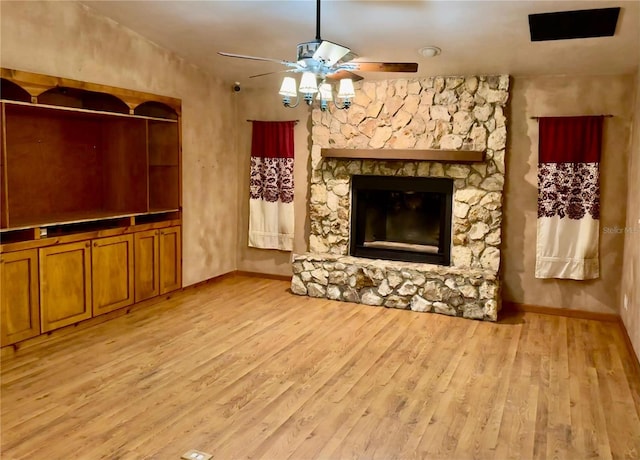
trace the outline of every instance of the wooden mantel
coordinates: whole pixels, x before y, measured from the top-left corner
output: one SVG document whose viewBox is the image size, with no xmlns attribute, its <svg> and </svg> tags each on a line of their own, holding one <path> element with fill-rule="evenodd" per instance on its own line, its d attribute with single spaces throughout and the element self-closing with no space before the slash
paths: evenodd
<svg viewBox="0 0 640 460">
<path fill-rule="evenodd" d="M 478 162 L 484 161 L 485 157 L 485 151 L 455 150 L 439 150 L 417 149 L 341 149 L 323 148 L 321 151 L 321 156 L 327 158 L 361 159 L 384 160 L 409 160 L 432 161 L 461 163 Z"/>
</svg>

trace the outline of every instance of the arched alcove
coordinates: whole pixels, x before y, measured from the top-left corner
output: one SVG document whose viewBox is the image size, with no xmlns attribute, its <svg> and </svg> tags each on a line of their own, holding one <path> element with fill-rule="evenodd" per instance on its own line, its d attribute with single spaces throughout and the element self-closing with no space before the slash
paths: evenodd
<svg viewBox="0 0 640 460">
<path fill-rule="evenodd" d="M 129 108 L 127 104 L 117 97 L 113 95 L 99 92 L 89 91 L 75 88 L 61 87 L 56 87 L 41 93 L 38 97 L 38 103 L 44 104 L 79 108 L 100 111 L 129 114 Z"/>
<path fill-rule="evenodd" d="M 134 109 L 134 114 L 139 115 L 152 117 L 159 118 L 163 118 L 177 120 L 178 116 L 175 110 L 169 106 L 165 104 L 159 102 L 153 101 L 148 101 L 141 104 Z"/>
<path fill-rule="evenodd" d="M 2 99 L 9 100 L 24 102 L 31 102 L 31 95 L 25 90 L 17 84 L 11 81 L 2 78 L 0 81 L 0 95 Z"/>
</svg>

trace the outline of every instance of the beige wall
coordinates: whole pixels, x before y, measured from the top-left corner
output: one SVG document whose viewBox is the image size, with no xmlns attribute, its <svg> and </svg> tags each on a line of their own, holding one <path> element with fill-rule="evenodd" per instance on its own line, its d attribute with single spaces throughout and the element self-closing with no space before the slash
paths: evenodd
<svg viewBox="0 0 640 460">
<path fill-rule="evenodd" d="M 310 144 L 310 110 L 304 103 L 293 109 L 284 107 L 275 87 L 279 82 L 275 82 L 273 88 L 242 90 L 236 94 L 238 134 L 237 148 L 238 156 L 237 180 L 240 211 L 238 217 L 237 252 L 237 270 L 288 276 L 291 276 L 291 252 L 285 251 L 257 249 L 248 247 L 249 197 L 249 179 L 252 126 L 247 120 L 261 120 L 270 121 L 299 120 L 294 133 L 295 156 L 294 167 L 294 202 L 295 222 L 294 253 L 306 252 L 308 231 L 307 206 L 309 187 L 308 175 Z"/>
<path fill-rule="evenodd" d="M 627 205 L 627 214 L 624 253 L 624 263 L 622 283 L 622 291 L 620 313 L 639 360 L 640 360 L 640 69 L 636 77 L 635 114 L 633 128 L 633 138 L 630 150 L 629 173 L 629 187 Z"/>
<path fill-rule="evenodd" d="M 553 307 L 612 313 L 618 312 L 622 271 L 624 235 L 604 232 L 605 227 L 624 227 L 626 210 L 628 149 L 633 110 L 634 76 L 557 77 L 514 77 L 511 95 L 510 126 L 507 150 L 507 165 L 505 203 L 503 276 L 504 282 L 503 299 L 515 302 Z M 581 114 L 611 114 L 615 117 L 605 119 L 601 167 L 600 279 L 589 281 L 555 280 L 542 280 L 534 278 L 537 207 L 537 159 L 538 137 L 537 123 L 531 116 L 556 116 Z"/>
<path fill-rule="evenodd" d="M 168 51 L 157 46 L 129 30 L 75 2 L 1 2 L 1 23 L 0 64 L 4 67 L 82 80 L 181 98 L 183 102 L 183 192 L 184 223 L 183 230 L 183 284 L 189 285 L 235 269 L 237 221 L 237 160 L 234 154 L 235 140 L 233 135 L 235 120 L 229 108 L 233 103 L 231 89 Z"/>
</svg>

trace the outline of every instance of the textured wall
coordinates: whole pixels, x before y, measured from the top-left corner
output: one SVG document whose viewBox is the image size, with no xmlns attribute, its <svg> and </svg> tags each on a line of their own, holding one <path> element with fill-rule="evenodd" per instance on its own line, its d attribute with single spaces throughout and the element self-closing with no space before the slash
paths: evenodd
<svg viewBox="0 0 640 460">
<path fill-rule="evenodd" d="M 629 172 L 629 186 L 627 206 L 627 217 L 625 230 L 624 265 L 622 283 L 622 295 L 620 313 L 639 360 L 640 360 L 640 69 L 636 76 L 635 111 L 633 129 L 633 139 L 630 151 Z"/>
<path fill-rule="evenodd" d="M 514 78 L 511 92 L 505 197 L 503 256 L 503 299 L 521 303 L 600 312 L 617 313 L 622 275 L 624 235 L 606 232 L 605 228 L 625 227 L 627 187 L 629 138 L 632 119 L 634 84 L 633 76 L 607 76 L 573 77 L 526 77 Z M 578 115 L 583 114 L 611 114 L 615 117 L 605 119 L 601 167 L 600 278 L 592 281 L 543 280 L 534 278 L 536 237 L 537 197 L 537 166 L 538 126 L 531 116 Z"/>
<path fill-rule="evenodd" d="M 238 158 L 237 176 L 239 203 L 237 242 L 237 270 L 288 276 L 291 275 L 291 252 L 287 251 L 256 249 L 248 246 L 249 199 L 249 179 L 252 126 L 247 120 L 262 120 L 266 121 L 287 120 L 299 120 L 294 133 L 295 156 L 294 167 L 294 195 L 295 231 L 293 248 L 294 252 L 306 252 L 307 205 L 309 185 L 308 170 L 310 145 L 309 130 L 310 110 L 307 105 L 302 104 L 294 109 L 288 109 L 284 107 L 275 87 L 280 82 L 275 82 L 272 89 L 243 89 L 234 95 L 237 102 L 237 118 L 238 144 L 236 149 Z"/>
<path fill-rule="evenodd" d="M 230 89 L 172 53 L 157 46 L 129 30 L 75 2 L 1 2 L 1 43 L 0 64 L 4 67 L 87 81 L 181 98 L 183 102 L 183 202 L 184 212 L 183 241 L 183 284 L 189 285 L 235 269 L 237 221 L 237 159 L 233 154 L 235 145 L 233 112 L 229 110 L 233 103 Z"/>
</svg>

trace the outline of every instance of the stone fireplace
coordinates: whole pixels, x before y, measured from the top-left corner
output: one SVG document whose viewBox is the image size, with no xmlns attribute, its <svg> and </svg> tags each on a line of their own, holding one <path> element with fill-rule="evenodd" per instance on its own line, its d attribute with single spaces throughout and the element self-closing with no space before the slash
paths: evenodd
<svg viewBox="0 0 640 460">
<path fill-rule="evenodd" d="M 309 253 L 293 255 L 292 292 L 303 295 L 496 321 L 500 305 L 500 285 L 499 278 L 506 125 L 504 110 L 508 97 L 509 76 L 441 77 L 410 80 L 363 82 L 350 110 L 313 111 L 309 216 L 310 222 Z M 333 158 L 322 153 L 331 149 L 364 149 L 443 152 L 481 151 L 485 155 L 478 161 L 421 161 L 414 158 L 387 160 L 373 158 Z M 427 189 L 414 186 L 395 188 L 404 178 L 435 179 L 444 189 Z M 359 206 L 361 200 L 379 203 L 377 211 L 367 204 L 363 212 Z M 437 215 L 441 219 L 436 226 L 426 222 Z M 355 225 L 360 215 L 364 227 Z M 415 231 L 422 227 L 425 231 L 419 237 Z M 375 190 L 374 183 L 383 184 Z"/>
</svg>

